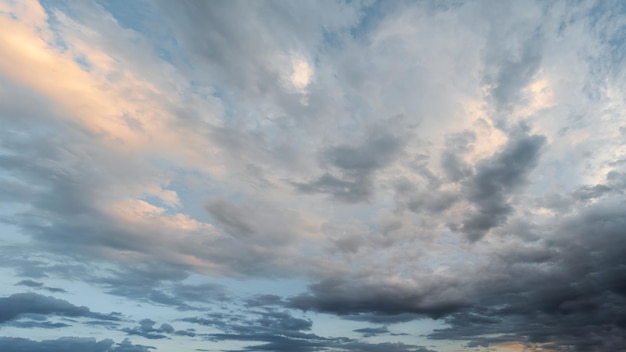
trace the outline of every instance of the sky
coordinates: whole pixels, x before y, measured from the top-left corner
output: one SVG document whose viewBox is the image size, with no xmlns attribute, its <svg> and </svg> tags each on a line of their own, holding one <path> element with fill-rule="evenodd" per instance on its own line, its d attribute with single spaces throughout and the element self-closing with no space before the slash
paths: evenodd
<svg viewBox="0 0 626 352">
<path fill-rule="evenodd" d="M 626 351 L 626 3 L 620 0 L 540 1 L 322 1 L 0 0 L 0 350 L 4 352 L 185 352 L 197 351 L 398 352 L 571 352 Z"/>
</svg>

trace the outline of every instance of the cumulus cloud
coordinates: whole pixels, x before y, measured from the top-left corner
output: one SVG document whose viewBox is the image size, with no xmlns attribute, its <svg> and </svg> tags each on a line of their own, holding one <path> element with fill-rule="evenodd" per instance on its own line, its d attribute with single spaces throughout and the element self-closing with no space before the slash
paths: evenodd
<svg viewBox="0 0 626 352">
<path fill-rule="evenodd" d="M 108 339 L 109 333 L 150 340 L 157 347 L 175 343 L 201 350 L 206 339 L 225 350 L 312 351 L 426 351 L 460 343 L 469 349 L 505 345 L 557 351 L 623 350 L 625 334 L 624 199 L 626 180 L 623 110 L 626 75 L 623 51 L 624 7 L 614 2 L 388 2 L 188 1 L 65 3 L 26 1 L 0 3 L 0 159 L 0 264 L 8 292 L 0 300 L 0 323 L 13 335 L 0 339 L 1 350 L 147 351 L 153 348 Z M 81 336 L 98 336 L 97 340 L 69 337 L 38 341 L 17 337 L 26 330 L 61 334 L 69 324 Z M 95 313 L 110 303 L 141 318 L 135 326 L 116 314 Z M 394 334 L 396 328 L 429 326 L 431 331 L 410 335 Z M 82 307 L 58 298 L 16 290 L 80 297 Z M 325 337 L 325 324 L 350 327 Z"/>
</svg>

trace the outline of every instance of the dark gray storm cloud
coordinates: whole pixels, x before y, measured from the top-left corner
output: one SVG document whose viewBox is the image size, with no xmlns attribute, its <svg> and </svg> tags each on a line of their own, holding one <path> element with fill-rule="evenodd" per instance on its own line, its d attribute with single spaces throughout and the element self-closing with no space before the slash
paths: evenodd
<svg viewBox="0 0 626 352">
<path fill-rule="evenodd" d="M 608 186 L 601 184 L 580 187 L 562 196 L 572 209 L 553 219 L 548 227 L 539 228 L 519 221 L 525 219 L 524 214 L 514 214 L 515 221 L 494 232 L 498 236 L 517 236 L 518 245 L 502 248 L 491 257 L 491 263 L 474 275 L 471 281 L 445 282 L 442 277 L 434 282 L 422 281 L 418 287 L 404 288 L 368 285 L 348 279 L 329 279 L 310 286 L 308 293 L 288 298 L 287 305 L 296 308 L 333 313 L 348 319 L 383 324 L 414 320 L 428 316 L 441 318 L 451 327 L 438 330 L 428 336 L 432 339 L 468 341 L 467 347 L 485 347 L 515 341 L 560 351 L 595 351 L 620 350 L 626 343 L 626 310 L 626 256 L 626 238 L 622 229 L 626 227 L 623 191 L 614 181 L 616 172 L 612 169 L 606 176 Z M 481 197 L 492 192 L 497 203 L 504 198 L 500 196 L 523 184 L 527 168 L 532 166 L 544 142 L 542 137 L 525 135 L 514 141 L 495 156 L 480 163 L 472 183 L 478 190 L 473 194 L 479 203 L 492 201 L 491 196 Z M 462 301 L 442 297 L 443 289 L 456 287 L 462 292 Z M 365 334 L 379 332 L 376 327 L 355 330 Z M 535 231 L 542 231 L 539 237 Z"/>
<path fill-rule="evenodd" d="M 389 332 L 388 328 L 385 326 L 381 327 L 375 328 L 366 328 L 356 329 L 352 331 L 360 333 L 365 337 L 370 337 L 379 335 L 384 334 L 388 334 Z"/>
<path fill-rule="evenodd" d="M 389 287 L 364 284 L 356 280 L 335 278 L 321 281 L 309 286 L 310 293 L 290 297 L 288 305 L 293 308 L 331 313 L 346 316 L 368 313 L 388 318 L 391 323 L 397 317 L 397 322 L 406 321 L 406 313 L 413 313 L 412 318 L 417 316 L 439 318 L 468 306 L 469 302 L 460 297 L 448 298 L 443 294 L 457 283 L 440 281 L 434 282 L 423 293 L 407 287 Z"/>
<path fill-rule="evenodd" d="M 547 247 L 552 252 L 520 256 L 519 249 L 502 253 L 499 261 L 493 264 L 501 268 L 485 274 L 484 279 L 491 280 L 491 275 L 507 278 L 498 283 L 491 283 L 481 290 L 476 303 L 472 307 L 450 315 L 446 320 L 451 326 L 433 333 L 430 337 L 437 339 L 455 339 L 470 340 L 472 346 L 485 346 L 504 341 L 523 341 L 530 344 L 546 343 L 554 349 L 560 351 L 605 351 L 623 348 L 626 334 L 626 269 L 626 259 L 623 254 L 626 249 L 626 238 L 623 234 L 626 219 L 623 202 L 599 204 L 581 210 L 580 214 L 569 216 L 556 226 L 554 233 L 546 239 L 545 247 L 540 247 L 535 250 L 543 253 Z"/>
<path fill-rule="evenodd" d="M 104 314 L 93 312 L 88 308 L 84 306 L 76 306 L 64 300 L 32 293 L 19 293 L 6 297 L 0 297 L 0 324 L 10 321 L 25 313 L 45 315 L 54 315 L 70 317 L 80 317 L 93 318 L 101 320 L 111 320 L 113 321 L 120 320 L 119 313 L 114 313 Z"/>
<path fill-rule="evenodd" d="M 290 298 L 288 304 L 293 307 L 337 314 L 349 319 L 387 324 L 421 318 L 425 315 L 442 318 L 450 327 L 435 331 L 428 338 L 435 339 L 468 341 L 468 347 L 486 346 L 518 340 L 529 345 L 540 344 L 558 351 L 603 351 L 619 349 L 625 344 L 626 328 L 626 256 L 626 238 L 623 233 L 626 219 L 623 201 L 596 204 L 564 218 L 555 224 L 553 232 L 544 237 L 540 246 L 536 244 L 504 249 L 483 272 L 474 277 L 474 282 L 465 284 L 465 301 L 443 300 L 435 304 L 432 299 L 438 296 L 437 290 L 430 290 L 420 295 L 415 291 L 379 286 L 364 287 L 348 281 L 337 280 L 321 282 L 310 287 L 310 293 Z M 384 329 L 364 328 L 355 331 L 366 334 L 384 332 Z M 439 282 L 443 286 L 454 284 Z"/>
<path fill-rule="evenodd" d="M 388 315 L 378 313 L 374 312 L 366 312 L 354 314 L 342 315 L 343 319 L 362 322 L 366 322 L 376 324 L 392 324 L 403 323 L 421 319 L 423 318 L 423 314 L 411 313 L 403 313 Z"/>
<path fill-rule="evenodd" d="M 22 338 L 0 337 L 0 350 L 7 352 L 150 352 L 153 348 L 146 346 L 132 344 L 128 339 L 120 343 L 116 343 L 110 339 L 106 339 L 98 341 L 93 338 L 63 337 L 53 340 L 36 341 Z"/>
<path fill-rule="evenodd" d="M 475 210 L 469 214 L 460 226 L 460 230 L 467 234 L 469 241 L 476 241 L 480 239 L 491 229 L 502 224 L 514 210 L 508 199 L 511 195 L 527 182 L 527 177 L 532 169 L 537 165 L 541 150 L 547 139 L 543 136 L 518 133 L 512 135 L 502 150 L 492 156 L 477 163 L 474 176 L 464 184 L 467 194 L 468 201 L 475 206 Z"/>
</svg>

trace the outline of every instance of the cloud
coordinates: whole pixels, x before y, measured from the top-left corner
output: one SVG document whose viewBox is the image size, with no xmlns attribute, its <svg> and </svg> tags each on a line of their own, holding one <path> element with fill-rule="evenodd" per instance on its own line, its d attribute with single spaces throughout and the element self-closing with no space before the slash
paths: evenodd
<svg viewBox="0 0 626 352">
<path fill-rule="evenodd" d="M 505 113 L 510 111 L 512 104 L 517 102 L 520 97 L 521 88 L 525 87 L 530 81 L 540 67 L 541 59 L 541 47 L 542 43 L 540 38 L 530 36 L 525 43 L 521 44 L 517 52 L 508 53 L 510 57 L 497 58 L 503 61 L 496 65 L 499 69 L 492 83 L 491 95 L 494 100 L 496 109 L 500 113 Z"/>
<path fill-rule="evenodd" d="M 396 317 L 401 321 L 406 321 L 405 313 L 412 313 L 418 316 L 429 316 L 435 318 L 443 317 L 468 305 L 468 301 L 457 293 L 453 283 L 440 281 L 436 283 L 432 283 L 432 287 L 425 287 L 423 293 L 411 287 L 406 287 L 389 283 L 377 285 L 369 285 L 356 281 L 337 278 L 333 278 L 310 285 L 310 293 L 300 295 L 289 298 L 289 307 L 305 310 L 313 310 L 341 315 L 351 315 L 363 313 L 374 313 L 374 315 L 387 316 L 392 320 Z"/>
<path fill-rule="evenodd" d="M 226 329 L 230 323 L 235 322 L 239 320 L 239 318 L 226 315 L 219 313 L 210 313 L 203 317 L 190 317 L 181 319 L 181 321 L 197 324 L 205 326 L 213 326 L 217 327 L 221 329 Z"/>
<path fill-rule="evenodd" d="M 313 321 L 292 316 L 294 312 L 276 307 L 264 307 L 263 310 L 246 310 L 241 315 L 231 313 L 208 313 L 201 317 L 192 317 L 181 319 L 181 321 L 219 329 L 223 333 L 198 334 L 194 332 L 192 336 L 203 336 L 210 341 L 248 341 L 267 342 L 267 344 L 251 346 L 246 349 L 277 350 L 297 349 L 312 350 L 321 348 L 332 349 L 373 351 L 382 350 L 385 344 L 367 343 L 362 343 L 357 340 L 344 337 L 334 337 L 330 338 L 317 335 L 308 331 L 314 330 Z M 416 346 L 397 344 L 400 351 L 412 351 Z M 407 334 L 397 334 L 386 331 L 390 336 L 399 336 Z M 367 327 L 362 331 L 367 332 Z"/>
<path fill-rule="evenodd" d="M 200 302 L 223 301 L 228 301 L 231 297 L 226 287 L 222 285 L 211 283 L 196 285 L 187 285 L 183 284 L 175 286 L 174 291 L 174 295 L 183 300 L 188 301 Z"/>
<path fill-rule="evenodd" d="M 151 263 L 151 265 L 145 265 L 113 271 L 108 277 L 102 277 L 93 280 L 105 289 L 107 293 L 157 305 L 170 306 L 182 311 L 198 309 L 204 304 L 230 301 L 230 297 L 227 288 L 221 285 L 210 283 L 195 285 L 179 283 L 190 275 L 184 268 L 167 265 L 160 263 Z"/>
<path fill-rule="evenodd" d="M 263 311 L 248 311 L 246 315 L 239 316 L 231 314 L 214 313 L 208 314 L 204 317 L 186 318 L 182 321 L 217 328 L 224 332 L 218 333 L 211 333 L 204 336 L 211 341 L 233 341 L 254 342 L 258 344 L 248 346 L 241 350 L 229 350 L 236 351 L 258 350 L 265 351 L 312 351 L 329 349 L 329 350 L 362 351 L 381 351 L 392 348 L 392 350 L 405 351 L 425 352 L 430 351 L 420 346 L 398 343 L 368 343 L 344 337 L 337 337 L 327 338 L 311 333 L 303 332 L 312 330 L 312 321 L 294 317 L 291 312 L 285 310 L 267 309 Z"/>
<path fill-rule="evenodd" d="M 362 322 L 367 322 L 377 324 L 391 324 L 404 323 L 421 319 L 423 318 L 423 315 L 415 313 L 402 313 L 390 315 L 385 315 L 377 313 L 360 313 L 356 314 L 341 315 L 343 319 Z"/>
<path fill-rule="evenodd" d="M 390 333 L 386 326 L 382 326 L 384 327 L 374 328 L 366 328 L 356 329 L 352 331 L 360 333 L 365 337 L 369 337 L 376 336 L 382 334 L 386 334 Z"/>
<path fill-rule="evenodd" d="M 56 329 L 73 326 L 71 325 L 59 322 L 54 322 L 24 321 L 13 321 L 8 324 L 13 327 L 28 329 L 38 328 L 49 329 Z"/>
<path fill-rule="evenodd" d="M 114 313 L 106 314 L 97 313 L 90 311 L 86 306 L 76 306 L 64 300 L 32 293 L 20 293 L 0 298 L 0 323 L 5 323 L 17 318 L 21 315 L 27 313 L 49 315 L 57 315 L 69 317 L 80 317 L 93 318 L 101 320 L 110 320 L 115 321 L 120 319 L 118 314 Z"/>
<path fill-rule="evenodd" d="M 235 3 L 200 4 L 188 2 L 173 6 L 167 2 L 159 3 L 176 37 L 181 40 L 180 45 L 191 57 L 197 67 L 206 67 L 208 75 L 214 77 L 222 85 L 228 86 L 235 94 L 243 93 L 249 96 L 274 97 L 284 91 L 283 80 L 289 82 L 293 79 L 301 84 L 309 79 L 307 71 L 300 67 L 298 59 L 292 67 L 292 52 L 301 53 L 295 56 L 307 56 L 309 50 L 315 50 L 314 46 L 322 44 L 323 37 L 320 29 L 324 28 L 328 31 L 336 31 L 347 30 L 358 18 L 358 7 L 332 2 L 321 4 L 317 6 L 270 3 L 256 5 L 251 8 Z M 265 26 L 268 17 L 275 21 L 276 26 Z M 223 20 L 232 16 L 239 18 L 237 23 Z M 299 24 L 291 30 L 285 30 L 295 23 Z M 198 35 L 202 32 L 212 35 Z"/>
<path fill-rule="evenodd" d="M 248 341 L 267 342 L 267 345 L 254 347 L 263 350 L 285 350 L 289 348 L 307 351 L 318 345 L 317 339 L 326 340 L 314 334 L 308 334 L 300 331 L 311 330 L 311 321 L 294 317 L 287 311 L 268 310 L 257 312 L 251 312 L 256 318 L 227 314 L 210 314 L 205 318 L 186 318 L 182 321 L 218 328 L 224 333 L 211 333 L 206 336 L 209 340 L 220 341 Z"/>
<path fill-rule="evenodd" d="M 19 282 L 15 285 L 20 285 L 33 288 L 39 288 L 43 286 L 43 283 L 34 281 L 32 280 L 23 280 Z"/>
<path fill-rule="evenodd" d="M 231 338 L 244 341 L 261 341 L 266 343 L 247 347 L 241 350 L 229 350 L 233 352 L 252 351 L 291 351 L 295 350 L 302 351 L 314 351 L 322 349 L 334 348 L 338 348 L 345 351 L 360 351 L 367 352 L 388 351 L 392 350 L 402 352 L 434 352 L 422 346 L 410 345 L 402 343 L 369 343 L 337 339 L 337 341 L 316 341 L 314 336 L 309 336 L 307 340 L 290 339 L 285 337 L 275 336 L 252 335 L 250 336 L 242 335 L 238 336 L 226 335 L 216 335 L 221 338 L 231 337 Z"/>
<path fill-rule="evenodd" d="M 612 190 L 609 186 L 599 184 L 594 186 L 583 186 L 578 189 L 574 192 L 574 197 L 575 197 L 583 201 L 588 201 L 593 199 L 598 198 Z"/>
<path fill-rule="evenodd" d="M 43 283 L 34 281 L 32 280 L 23 280 L 19 282 L 15 285 L 19 285 L 38 289 L 43 289 L 53 293 L 66 293 L 67 291 L 61 288 L 49 287 L 43 286 Z"/>
<path fill-rule="evenodd" d="M 357 176 L 353 178 L 344 179 L 328 174 L 324 174 L 317 179 L 307 183 L 294 183 L 298 190 L 304 193 L 320 193 L 329 194 L 335 199 L 351 203 L 352 202 L 359 202 L 367 200 L 371 197 L 373 184 L 371 180 L 365 176 Z"/>
<path fill-rule="evenodd" d="M 347 172 L 367 173 L 381 168 L 389 164 L 393 158 L 401 148 L 402 143 L 397 137 L 384 130 L 377 130 L 369 135 L 363 144 L 355 147 L 343 145 L 330 148 L 323 153 L 323 160 L 331 165 Z"/>
<path fill-rule="evenodd" d="M 580 214 L 567 217 L 560 221 L 546 246 L 554 251 L 550 256 L 522 257 L 518 255 L 520 248 L 510 248 L 500 256 L 491 273 L 487 273 L 484 277 L 509 277 L 498 285 L 490 284 L 480 291 L 477 304 L 467 311 L 455 313 L 445 319 L 451 327 L 434 332 L 430 338 L 471 340 L 473 345 L 486 345 L 515 340 L 537 345 L 548 343 L 559 351 L 569 345 L 575 350 L 601 351 L 623 345 L 624 321 L 622 317 L 626 296 L 622 284 L 625 273 L 620 268 L 625 260 L 618 254 L 626 245 L 619 234 L 619 229 L 626 219 L 621 213 L 623 206 L 599 204 L 583 210 Z M 502 335 L 491 338 L 494 333 Z M 605 330 L 606 326 L 611 326 L 610 330 Z"/>
<path fill-rule="evenodd" d="M 251 307 L 267 307 L 275 305 L 282 306 L 284 303 L 283 298 L 277 295 L 267 294 L 261 295 L 256 295 L 250 298 L 245 301 L 246 306 Z"/>
<path fill-rule="evenodd" d="M 0 322 L 18 334 L 38 329 L 49 336 L 69 324 L 79 336 L 97 336 L 99 341 L 72 337 L 43 341 L 3 338 L 15 350 L 47 350 L 144 351 L 151 348 L 106 339 L 111 333 L 148 337 L 157 346 L 215 341 L 225 350 L 259 350 L 426 351 L 423 340 L 436 345 L 464 344 L 468 349 L 506 345 L 563 352 L 621 350 L 625 344 L 624 197 L 626 182 L 623 111 L 626 76 L 623 51 L 624 9 L 610 2 L 387 3 L 383 2 L 211 2 L 53 3 L 0 3 L 0 112 L 0 232 L 0 266 L 9 273 L 9 288 L 65 293 L 47 282 L 64 282 L 83 301 L 113 299 L 135 316 L 152 316 L 135 326 L 122 325 L 120 315 L 99 313 L 53 297 L 24 292 L 0 298 Z M 416 321 L 435 330 L 395 339 L 386 326 Z M 347 337 L 320 337 L 317 323 L 348 319 Z M 272 287 L 262 295 L 257 280 Z"/>
<path fill-rule="evenodd" d="M 124 352 L 147 352 L 154 348 L 146 346 L 132 344 L 130 341 L 126 340 L 120 343 L 115 344 L 113 340 L 107 339 L 98 341 L 93 338 L 63 337 L 55 340 L 50 340 L 36 341 L 22 338 L 0 337 L 0 347 L 3 351 L 12 352 L 30 351 L 31 352 Z"/>
<path fill-rule="evenodd" d="M 281 312 L 277 311 L 270 311 L 263 313 L 261 313 L 261 317 L 256 322 L 261 326 L 265 328 L 281 330 L 297 331 L 306 330 L 310 330 L 312 326 L 312 322 L 309 320 L 301 319 L 292 317 L 289 313 L 285 311 Z"/>
<path fill-rule="evenodd" d="M 150 319 L 144 319 L 139 322 L 139 326 L 134 328 L 124 328 L 120 330 L 125 332 L 129 335 L 136 335 L 141 336 L 148 339 L 164 339 L 168 338 L 168 334 L 174 333 L 174 328 L 170 325 L 166 323 L 161 324 L 161 326 L 157 328 L 154 327 L 156 322 Z"/>
<path fill-rule="evenodd" d="M 461 225 L 460 230 L 466 233 L 471 241 L 479 240 L 491 229 L 505 222 L 509 214 L 514 210 L 507 200 L 513 192 L 526 183 L 526 177 L 537 164 L 541 149 L 546 140 L 544 136 L 536 135 L 528 135 L 523 132 L 520 136 L 513 135 L 501 151 L 492 156 L 477 163 L 475 174 L 465 185 L 468 201 L 475 207 L 475 211 L 469 214 Z"/>
<path fill-rule="evenodd" d="M 369 200 L 374 193 L 374 180 L 375 172 L 388 166 L 402 153 L 409 133 L 404 128 L 409 127 L 404 120 L 400 117 L 389 119 L 387 126 L 377 125 L 372 127 L 366 136 L 357 145 L 344 144 L 327 148 L 321 152 L 321 163 L 324 167 L 328 166 L 341 176 L 335 176 L 331 172 L 327 172 L 315 180 L 304 182 L 293 182 L 297 190 L 304 193 L 316 193 L 329 194 L 334 199 L 350 203 L 360 202 Z"/>
</svg>

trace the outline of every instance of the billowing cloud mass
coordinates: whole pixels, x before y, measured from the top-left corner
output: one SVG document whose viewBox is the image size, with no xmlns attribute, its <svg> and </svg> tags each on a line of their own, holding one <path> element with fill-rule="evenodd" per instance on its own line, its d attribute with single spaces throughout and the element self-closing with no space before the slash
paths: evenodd
<svg viewBox="0 0 626 352">
<path fill-rule="evenodd" d="M 0 1 L 0 317 L 0 351 L 129 352 L 166 351 L 408 351 L 417 352 L 498 351 L 594 352 L 626 350 L 626 12 L 622 1 L 252 1 Z"/>
</svg>

